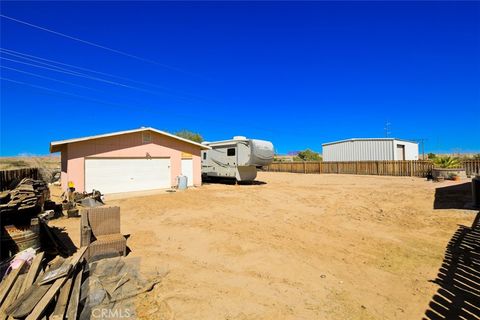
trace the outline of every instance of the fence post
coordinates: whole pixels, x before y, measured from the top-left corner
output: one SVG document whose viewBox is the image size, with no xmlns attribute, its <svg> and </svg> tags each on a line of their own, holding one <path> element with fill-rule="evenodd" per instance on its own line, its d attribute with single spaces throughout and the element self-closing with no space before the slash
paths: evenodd
<svg viewBox="0 0 480 320">
<path fill-rule="evenodd" d="M 351 161 L 347 162 L 309 162 L 313 165 L 308 169 L 309 163 L 305 162 L 273 163 L 265 167 L 267 171 L 276 172 L 309 173 L 317 173 L 316 165 L 318 165 L 318 174 L 328 173 L 331 174 L 363 174 L 385 176 L 413 176 L 424 177 L 432 170 L 433 166 L 431 161 L 416 160 L 416 161 L 409 160 L 401 161 L 390 160 L 386 161 L 363 161 L 355 162 Z M 27 169 L 0 171 L 0 189 L 6 188 L 7 181 L 11 180 L 14 174 L 22 177 L 29 176 L 33 178 L 40 177 L 37 169 Z M 480 160 L 467 160 L 462 162 L 468 175 L 480 174 Z"/>
<path fill-rule="evenodd" d="M 39 175 L 38 168 L 24 168 L 20 169 L 2 170 L 0 172 L 0 191 L 7 190 L 10 185 L 16 180 L 20 181 L 24 178 L 31 178 L 38 181 Z"/>
</svg>

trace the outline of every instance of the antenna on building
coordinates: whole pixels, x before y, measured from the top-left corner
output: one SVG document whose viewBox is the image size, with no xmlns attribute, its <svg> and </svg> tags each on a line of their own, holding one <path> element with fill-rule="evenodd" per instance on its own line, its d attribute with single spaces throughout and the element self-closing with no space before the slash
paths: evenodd
<svg viewBox="0 0 480 320">
<path fill-rule="evenodd" d="M 388 122 L 385 122 L 384 130 L 385 132 L 385 137 L 389 138 L 388 137 L 390 136 L 391 132 L 391 123 L 387 121 Z"/>
</svg>

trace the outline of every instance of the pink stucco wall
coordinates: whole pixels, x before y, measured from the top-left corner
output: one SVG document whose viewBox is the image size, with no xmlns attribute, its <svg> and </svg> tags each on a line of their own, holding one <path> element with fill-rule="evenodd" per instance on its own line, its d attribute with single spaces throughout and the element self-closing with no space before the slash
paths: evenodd
<svg viewBox="0 0 480 320">
<path fill-rule="evenodd" d="M 61 156 L 61 164 L 62 170 L 61 177 L 62 189 L 67 189 L 69 180 L 73 182 L 77 191 L 83 192 L 85 185 L 84 177 L 85 159 L 90 157 L 99 158 L 103 157 L 107 158 L 118 157 L 141 158 L 154 157 L 169 157 L 171 161 L 171 182 L 172 186 L 176 185 L 176 178 L 181 172 L 181 163 L 182 153 L 188 153 L 192 155 L 193 163 L 193 167 L 194 185 L 201 185 L 201 152 L 200 147 L 178 140 L 154 132 L 150 132 L 152 142 L 148 143 L 142 143 L 142 131 L 126 134 L 84 141 L 69 144 L 62 147 Z"/>
</svg>

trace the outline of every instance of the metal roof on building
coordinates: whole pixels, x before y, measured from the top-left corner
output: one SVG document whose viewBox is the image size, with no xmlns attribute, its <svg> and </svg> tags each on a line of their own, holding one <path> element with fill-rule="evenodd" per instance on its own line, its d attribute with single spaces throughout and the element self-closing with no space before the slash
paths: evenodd
<svg viewBox="0 0 480 320">
<path fill-rule="evenodd" d="M 151 127 L 143 127 L 131 130 L 121 131 L 104 134 L 97 135 L 78 138 L 58 141 L 54 141 L 50 143 L 50 151 L 51 153 L 60 151 L 60 146 L 67 144 L 72 143 L 90 140 L 109 137 L 113 136 L 133 133 L 145 131 L 150 131 L 178 140 L 182 141 L 186 143 L 192 144 L 202 149 L 211 149 L 209 146 L 186 139 Z"/>
<path fill-rule="evenodd" d="M 418 142 L 404 139 L 392 138 L 352 138 L 350 139 L 341 140 L 325 143 L 323 143 L 322 146 L 346 142 L 361 141 L 391 141 L 395 140 L 397 141 L 401 141 L 418 144 Z"/>
</svg>

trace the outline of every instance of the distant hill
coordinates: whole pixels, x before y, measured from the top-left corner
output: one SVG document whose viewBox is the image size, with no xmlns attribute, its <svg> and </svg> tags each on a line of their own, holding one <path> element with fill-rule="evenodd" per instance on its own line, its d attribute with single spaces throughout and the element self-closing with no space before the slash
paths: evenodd
<svg viewBox="0 0 480 320">
<path fill-rule="evenodd" d="M 0 157 L 0 170 L 5 170 L 35 167 L 47 169 L 59 169 L 61 165 L 60 164 L 60 156 L 45 156 L 25 155 L 20 156 L 12 157 Z"/>
</svg>

